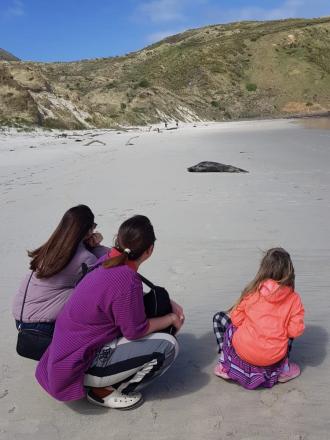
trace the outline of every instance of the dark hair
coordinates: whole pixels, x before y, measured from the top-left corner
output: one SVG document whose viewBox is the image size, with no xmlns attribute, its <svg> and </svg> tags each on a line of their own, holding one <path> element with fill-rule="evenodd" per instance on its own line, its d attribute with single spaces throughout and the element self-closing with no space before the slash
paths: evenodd
<svg viewBox="0 0 330 440">
<path fill-rule="evenodd" d="M 153 245 L 156 239 L 153 227 L 150 221 L 146 216 L 140 215 L 136 215 L 123 222 L 119 228 L 117 236 L 115 240 L 115 248 L 122 254 L 117 257 L 111 258 L 103 262 L 103 267 L 108 268 L 114 267 L 125 264 L 129 260 L 135 261 L 141 257 L 145 251 Z"/>
<path fill-rule="evenodd" d="M 262 282 L 268 279 L 272 279 L 282 285 L 291 287 L 293 290 L 295 287 L 295 273 L 293 264 L 289 253 L 282 248 L 278 247 L 279 248 L 273 248 L 268 250 L 263 257 L 258 271 L 255 277 L 244 289 L 239 299 L 231 309 L 235 308 L 242 300 L 246 296 L 258 290 Z"/>
<path fill-rule="evenodd" d="M 30 269 L 33 270 L 38 278 L 48 278 L 60 272 L 70 261 L 74 255 L 80 242 L 84 239 L 88 232 L 93 227 L 94 221 L 94 214 L 88 206 L 84 205 L 79 205 L 69 209 L 64 215 L 57 227 L 45 244 L 32 251 L 28 251 L 28 256 L 32 259 L 30 263 Z"/>
</svg>

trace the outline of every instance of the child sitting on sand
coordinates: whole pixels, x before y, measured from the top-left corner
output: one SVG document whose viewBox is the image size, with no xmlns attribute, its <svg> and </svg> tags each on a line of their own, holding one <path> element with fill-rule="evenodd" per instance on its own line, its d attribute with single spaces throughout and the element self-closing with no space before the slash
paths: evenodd
<svg viewBox="0 0 330 440">
<path fill-rule="evenodd" d="M 253 280 L 246 286 L 237 302 L 228 313 L 222 312 L 215 314 L 213 321 L 214 330 L 219 348 L 219 360 L 214 370 L 215 374 L 224 379 L 231 379 L 239 383 L 245 388 L 254 389 L 260 386 L 269 388 L 278 382 L 286 382 L 300 375 L 300 367 L 295 363 L 289 362 L 288 355 L 291 344 L 291 339 L 300 336 L 304 330 L 304 309 L 299 294 L 295 292 L 295 277 L 294 268 L 289 254 L 283 248 L 274 248 L 267 251 L 263 258 L 258 272 Z"/>
</svg>

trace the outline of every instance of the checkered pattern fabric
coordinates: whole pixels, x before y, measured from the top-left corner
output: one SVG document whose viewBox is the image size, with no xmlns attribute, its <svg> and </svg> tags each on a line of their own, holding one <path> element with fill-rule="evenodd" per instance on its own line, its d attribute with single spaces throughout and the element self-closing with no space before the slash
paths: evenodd
<svg viewBox="0 0 330 440">
<path fill-rule="evenodd" d="M 219 312 L 214 315 L 213 320 L 213 328 L 215 336 L 217 341 L 218 347 L 218 353 L 221 353 L 223 348 L 224 339 L 224 335 L 227 328 L 231 323 L 231 320 L 229 316 L 226 312 Z"/>
</svg>

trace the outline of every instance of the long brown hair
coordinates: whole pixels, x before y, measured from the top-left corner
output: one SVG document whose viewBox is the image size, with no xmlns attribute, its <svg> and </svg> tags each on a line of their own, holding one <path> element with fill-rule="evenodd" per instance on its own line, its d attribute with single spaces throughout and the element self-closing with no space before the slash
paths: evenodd
<svg viewBox="0 0 330 440">
<path fill-rule="evenodd" d="M 103 267 L 108 268 L 114 267 L 125 264 L 129 260 L 134 261 L 140 258 L 146 250 L 148 250 L 154 243 L 156 239 L 153 227 L 150 221 L 146 216 L 140 215 L 136 215 L 123 222 L 119 228 L 117 236 L 115 240 L 115 248 L 122 254 L 116 257 L 108 259 L 103 263 Z"/>
<path fill-rule="evenodd" d="M 84 205 L 79 205 L 69 209 L 64 215 L 57 227 L 45 244 L 32 251 L 28 251 L 28 255 L 31 259 L 30 266 L 30 270 L 35 271 L 37 278 L 48 278 L 60 272 L 70 261 L 75 253 L 80 242 L 84 239 L 88 232 L 93 227 L 94 221 L 94 214 L 88 206 Z"/>
<path fill-rule="evenodd" d="M 234 309 L 246 296 L 258 290 L 262 282 L 268 279 L 271 279 L 275 281 L 280 285 L 288 286 L 294 289 L 295 287 L 295 273 L 293 264 L 289 253 L 282 248 L 278 247 L 269 249 L 264 255 L 260 264 L 260 267 L 255 277 L 243 290 L 239 299 L 230 310 Z"/>
</svg>

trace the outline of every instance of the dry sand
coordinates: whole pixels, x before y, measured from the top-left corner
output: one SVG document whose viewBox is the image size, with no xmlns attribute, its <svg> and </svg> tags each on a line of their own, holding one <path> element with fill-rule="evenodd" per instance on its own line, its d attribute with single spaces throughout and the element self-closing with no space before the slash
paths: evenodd
<svg viewBox="0 0 330 440">
<path fill-rule="evenodd" d="M 24 134 L 0 133 L 0 173 L 1 241 L 0 310 L 1 358 L 0 381 L 0 437 L 4 440 L 94 440 L 197 439 L 219 440 L 224 439 L 324 440 L 330 438 L 330 358 L 328 353 L 330 324 L 330 131 L 323 129 L 310 130 L 298 122 L 277 120 L 233 123 L 191 125 L 159 133 L 145 129 L 118 134 L 114 131 L 91 132 L 57 138 L 55 133 Z M 16 332 L 10 312 L 10 303 L 27 265 L 25 251 L 42 243 L 57 224 L 64 211 L 77 203 L 86 203 L 92 207 L 106 243 L 110 243 L 121 221 L 136 213 L 147 214 L 153 222 L 158 240 L 153 257 L 141 268 L 141 272 L 169 290 L 185 308 L 187 321 L 179 337 L 181 352 L 174 368 L 144 391 L 146 402 L 140 409 L 125 413 L 95 407 L 84 401 L 66 404 L 51 399 L 34 380 L 35 363 L 18 357 L 15 353 Z M 297 287 L 306 306 L 306 332 L 294 345 L 292 357 L 302 365 L 302 375 L 294 381 L 276 386 L 270 390 L 248 391 L 211 375 L 217 352 L 210 322 L 214 313 L 229 306 L 247 281 L 254 276 L 263 250 L 276 245 L 284 246 L 292 255 L 297 272 Z M 219 161 L 249 170 L 250 174 L 196 174 L 187 172 L 186 168 L 203 160 Z M 106 143 L 83 146 L 92 139 L 97 139 Z M 134 136 L 132 145 L 124 145 Z"/>
</svg>

